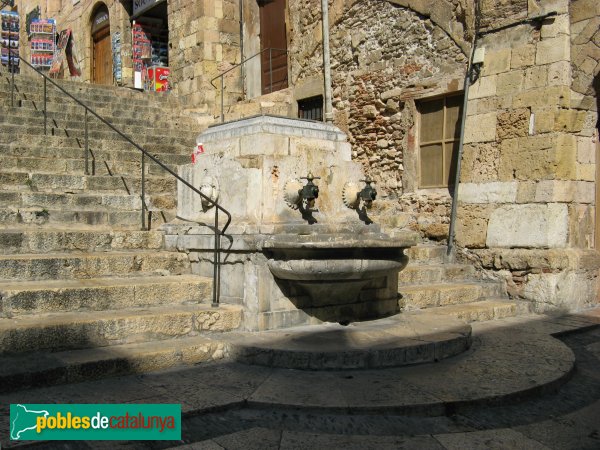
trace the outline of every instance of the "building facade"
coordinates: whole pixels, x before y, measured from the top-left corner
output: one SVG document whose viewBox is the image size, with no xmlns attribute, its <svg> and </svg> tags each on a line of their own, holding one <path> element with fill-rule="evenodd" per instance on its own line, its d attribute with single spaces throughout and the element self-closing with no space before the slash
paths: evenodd
<svg viewBox="0 0 600 450">
<path fill-rule="evenodd" d="M 455 236 L 459 254 L 471 260 L 489 276 L 505 279 L 511 295 L 529 300 L 536 310 L 581 308 L 598 301 L 599 240 L 598 187 L 598 92 L 600 88 L 600 3 L 594 0 L 330 0 L 329 17 L 334 123 L 348 135 L 355 160 L 362 163 L 367 173 L 376 181 L 381 196 L 375 213 L 387 229 L 408 227 L 420 232 L 425 239 L 447 240 L 461 133 L 465 78 L 474 43 L 475 67 L 469 77 Z M 59 30 L 71 28 L 83 81 L 146 88 L 143 66 L 168 66 L 170 95 L 177 95 L 190 111 L 218 121 L 222 98 L 229 117 L 239 104 L 258 105 L 258 111 L 276 110 L 296 117 L 321 118 L 323 97 L 321 9 L 319 0 L 181 0 L 151 1 L 23 0 L 17 5 L 23 21 L 38 7 L 40 18 L 55 18 Z M 141 50 L 136 35 L 140 23 L 150 33 L 150 54 Z"/>
</svg>

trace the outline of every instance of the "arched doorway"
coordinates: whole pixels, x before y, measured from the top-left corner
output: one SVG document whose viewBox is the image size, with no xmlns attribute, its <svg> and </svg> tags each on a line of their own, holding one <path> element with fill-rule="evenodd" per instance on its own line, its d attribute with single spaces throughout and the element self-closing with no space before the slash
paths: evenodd
<svg viewBox="0 0 600 450">
<path fill-rule="evenodd" d="M 109 14 L 107 6 L 103 4 L 97 8 L 92 16 L 91 32 L 92 38 L 92 83 L 96 84 L 109 85 L 113 84 L 112 56 L 111 47 Z"/>
</svg>

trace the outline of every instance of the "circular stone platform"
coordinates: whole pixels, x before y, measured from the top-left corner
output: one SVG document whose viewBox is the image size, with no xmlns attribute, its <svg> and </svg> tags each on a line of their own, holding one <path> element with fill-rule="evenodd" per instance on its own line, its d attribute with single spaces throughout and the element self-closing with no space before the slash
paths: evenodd
<svg viewBox="0 0 600 450">
<path fill-rule="evenodd" d="M 415 312 L 399 314 L 385 319 L 352 323 L 346 326 L 335 323 L 329 323 L 260 332 L 251 332 L 229 333 L 219 338 L 228 345 L 230 357 L 234 360 L 248 364 L 282 368 L 310 370 L 371 369 L 435 362 L 462 353 L 471 346 L 471 326 L 455 318 L 426 315 Z"/>
</svg>

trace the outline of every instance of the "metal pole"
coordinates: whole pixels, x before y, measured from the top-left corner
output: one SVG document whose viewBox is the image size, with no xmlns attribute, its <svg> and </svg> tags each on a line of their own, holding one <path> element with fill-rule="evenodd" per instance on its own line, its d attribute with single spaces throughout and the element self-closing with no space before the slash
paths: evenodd
<svg viewBox="0 0 600 450">
<path fill-rule="evenodd" d="M 145 205 L 145 155 L 146 154 L 142 153 L 141 176 L 141 199 L 142 203 L 141 207 L 142 215 L 142 230 L 146 230 L 146 226 Z"/>
<path fill-rule="evenodd" d="M 330 53 L 329 40 L 329 30 L 328 7 L 328 0 L 321 0 L 322 16 L 323 53 L 324 88 L 324 106 L 325 110 L 324 117 L 324 121 L 329 123 L 333 122 L 332 102 L 331 83 Z"/>
<path fill-rule="evenodd" d="M 86 107 L 85 112 L 84 128 L 85 132 L 85 147 L 84 149 L 85 153 L 84 157 L 85 161 L 85 175 L 89 175 L 89 148 L 88 127 L 88 111 Z"/>
<path fill-rule="evenodd" d="M 215 218 L 214 229 L 215 233 L 214 252 L 213 263 L 214 261 L 213 274 L 213 296 L 212 307 L 219 307 L 219 297 L 220 291 L 219 287 L 220 283 L 220 267 L 219 254 L 220 236 L 218 228 L 218 208 L 215 208 Z"/>
<path fill-rule="evenodd" d="M 471 52 L 464 80 L 463 91 L 463 104 L 460 135 L 454 186 L 451 209 L 447 250 L 446 254 L 448 257 L 452 254 L 454 243 L 455 224 L 456 220 L 458 201 L 462 153 L 463 153 L 464 137 L 465 123 L 467 115 L 467 109 L 469 89 L 471 83 L 470 79 L 473 66 L 473 59 L 477 42 L 478 28 L 477 23 L 474 28 L 473 37 L 471 45 Z M 476 8 L 475 13 L 477 17 L 478 12 Z"/>
<path fill-rule="evenodd" d="M 239 0 L 240 27 L 240 54 L 241 56 L 240 61 L 244 61 L 244 0 Z M 245 76 L 244 64 L 240 64 L 240 74 L 242 94 L 242 98 L 245 99 L 245 89 L 244 74 Z"/>
<path fill-rule="evenodd" d="M 44 100 L 43 105 L 44 105 L 43 109 L 44 117 L 44 135 L 47 135 L 47 82 L 45 77 L 44 80 L 44 90 L 43 88 L 44 96 Z M 87 116 L 87 109 L 86 111 L 86 118 Z"/>
<path fill-rule="evenodd" d="M 14 69 L 12 61 L 12 33 L 10 29 L 10 24 L 9 26 L 9 31 L 8 29 L 9 35 L 8 58 L 8 68 L 11 72 L 11 107 L 14 107 Z"/>
<path fill-rule="evenodd" d="M 224 121 L 224 77 L 222 74 L 221 79 L 221 123 L 225 122 Z"/>
<path fill-rule="evenodd" d="M 269 65 L 270 83 L 270 93 L 274 92 L 273 91 L 273 83 L 272 64 L 272 48 L 269 48 Z"/>
</svg>

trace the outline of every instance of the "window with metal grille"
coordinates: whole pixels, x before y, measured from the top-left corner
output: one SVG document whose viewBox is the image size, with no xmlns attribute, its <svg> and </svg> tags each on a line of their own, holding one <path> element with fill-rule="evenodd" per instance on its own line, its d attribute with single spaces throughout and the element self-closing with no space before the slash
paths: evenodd
<svg viewBox="0 0 600 450">
<path fill-rule="evenodd" d="M 452 95 L 419 102 L 417 105 L 420 117 L 419 148 L 419 188 L 445 187 L 453 185 L 456 171 L 456 161 L 458 150 L 463 99 L 463 95 Z"/>
<path fill-rule="evenodd" d="M 316 97 L 305 98 L 307 99 L 298 100 L 298 117 L 304 119 L 309 119 L 313 120 L 322 121 L 323 119 L 323 96 L 314 96 Z"/>
</svg>

